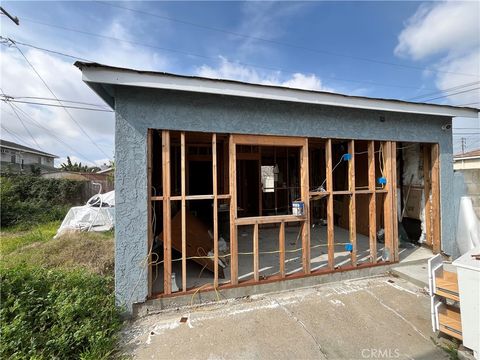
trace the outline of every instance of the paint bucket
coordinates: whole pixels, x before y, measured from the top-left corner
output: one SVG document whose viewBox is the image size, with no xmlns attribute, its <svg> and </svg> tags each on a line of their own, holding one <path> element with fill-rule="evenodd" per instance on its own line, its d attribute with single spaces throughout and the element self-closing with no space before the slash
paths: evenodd
<svg viewBox="0 0 480 360">
<path fill-rule="evenodd" d="M 300 201 L 293 201 L 292 204 L 292 214 L 296 216 L 303 216 L 304 214 L 304 202 Z"/>
</svg>

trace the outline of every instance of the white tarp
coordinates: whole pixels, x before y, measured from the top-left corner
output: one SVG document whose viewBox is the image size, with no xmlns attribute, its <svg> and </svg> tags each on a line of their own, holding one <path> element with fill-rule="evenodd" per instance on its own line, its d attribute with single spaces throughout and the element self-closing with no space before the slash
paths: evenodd
<svg viewBox="0 0 480 360">
<path fill-rule="evenodd" d="M 69 210 L 55 236 L 57 236 L 66 231 L 107 231 L 112 229 L 115 223 L 114 214 L 115 198 L 114 191 L 103 194 L 97 194 L 87 201 L 86 205 L 82 206 L 73 207 Z"/>
</svg>

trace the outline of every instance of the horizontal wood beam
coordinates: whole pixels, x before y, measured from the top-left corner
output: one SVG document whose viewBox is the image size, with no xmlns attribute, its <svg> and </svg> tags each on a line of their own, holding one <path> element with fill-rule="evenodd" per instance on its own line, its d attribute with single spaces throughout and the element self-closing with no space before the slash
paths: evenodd
<svg viewBox="0 0 480 360">
<path fill-rule="evenodd" d="M 285 215 L 274 215 L 270 216 L 250 217 L 245 217 L 236 219 L 235 224 L 239 226 L 243 225 L 266 224 L 278 223 L 287 222 L 303 222 L 307 219 L 305 216 Z"/>
<path fill-rule="evenodd" d="M 236 134 L 232 135 L 233 141 L 236 145 L 259 145 L 268 146 L 301 147 L 305 144 L 305 138 L 297 137 L 280 136 L 260 135 L 244 135 Z"/>
</svg>

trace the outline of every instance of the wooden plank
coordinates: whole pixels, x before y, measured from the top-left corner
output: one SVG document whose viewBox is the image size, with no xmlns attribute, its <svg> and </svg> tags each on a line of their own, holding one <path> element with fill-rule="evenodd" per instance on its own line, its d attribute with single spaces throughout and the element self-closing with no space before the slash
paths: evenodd
<svg viewBox="0 0 480 360">
<path fill-rule="evenodd" d="M 152 141 L 152 134 L 153 130 L 148 128 L 147 133 L 147 150 L 146 148 L 147 156 L 147 210 L 147 229 L 148 262 L 147 266 L 148 278 L 148 296 L 150 297 L 152 294 L 152 251 L 153 240 L 152 215 L 152 206 L 156 206 L 152 201 Z"/>
<path fill-rule="evenodd" d="M 275 146 L 289 146 L 302 147 L 305 141 L 304 138 L 297 137 L 281 136 L 259 135 L 246 135 L 237 134 L 233 135 L 232 134 L 234 143 L 240 145 L 252 145 Z"/>
<path fill-rule="evenodd" d="M 163 196 L 150 196 L 150 200 L 153 201 L 163 201 Z"/>
<path fill-rule="evenodd" d="M 328 256 L 328 266 L 330 270 L 334 270 L 334 220 L 333 187 L 332 164 L 332 143 L 331 139 L 327 139 L 325 146 L 326 162 L 326 189 L 329 194 L 327 200 L 327 234 Z"/>
<path fill-rule="evenodd" d="M 186 258 L 187 254 L 186 241 L 186 189 L 185 172 L 186 168 L 185 149 L 185 132 L 181 132 L 181 195 L 181 229 L 182 251 L 182 291 L 185 292 L 187 291 L 187 281 Z"/>
<path fill-rule="evenodd" d="M 214 196 L 213 203 L 213 218 L 214 252 L 214 287 L 217 288 L 218 286 L 218 271 L 219 273 L 218 265 L 219 267 L 218 260 L 219 251 L 218 246 L 218 209 L 217 186 L 217 143 L 216 136 L 215 132 L 212 136 L 212 173 L 213 195 Z"/>
<path fill-rule="evenodd" d="M 205 195 L 186 195 L 185 198 L 187 201 L 194 200 L 212 200 L 214 199 L 214 195 L 212 194 L 207 194 Z M 171 196 L 170 199 L 172 201 L 181 201 L 182 199 L 181 195 L 177 196 Z"/>
<path fill-rule="evenodd" d="M 237 218 L 235 222 L 236 226 L 245 225 L 252 225 L 256 223 L 261 224 L 271 224 L 285 222 L 304 222 L 307 218 L 304 216 L 298 216 L 289 214 L 291 215 L 273 215 L 269 216 L 247 217 Z"/>
<path fill-rule="evenodd" d="M 238 257 L 237 234 L 237 227 L 235 223 L 237 216 L 237 207 L 236 184 L 236 146 L 234 140 L 233 135 L 229 135 L 229 181 L 230 203 L 230 249 L 231 257 L 230 261 L 231 271 L 231 285 L 238 285 Z"/>
<path fill-rule="evenodd" d="M 257 283 L 259 280 L 259 240 L 258 227 L 258 223 L 255 223 L 253 229 L 253 258 L 254 270 L 253 268 L 254 275 L 254 279 Z"/>
<path fill-rule="evenodd" d="M 369 190 L 374 192 L 369 195 L 369 238 L 370 256 L 370 260 L 372 263 L 376 263 L 377 259 L 376 224 L 376 208 L 375 179 L 375 160 L 374 141 L 368 141 L 368 182 Z"/>
<path fill-rule="evenodd" d="M 162 133 L 162 161 L 163 173 L 162 171 L 163 195 L 164 199 L 163 204 L 163 234 L 164 256 L 164 294 L 170 294 L 172 289 L 171 284 L 171 270 L 172 266 L 171 259 L 171 213 L 170 190 L 170 132 L 165 130 Z"/>
<path fill-rule="evenodd" d="M 346 191 L 333 191 L 333 195 L 352 195 L 353 193 L 353 192 L 349 190 L 344 190 Z"/>
<path fill-rule="evenodd" d="M 351 194 L 349 201 L 349 240 L 352 245 L 352 250 L 350 255 L 351 261 L 352 266 L 356 266 L 357 259 L 356 258 L 357 249 L 356 238 L 356 206 L 355 183 L 355 147 L 354 140 L 350 140 L 348 143 L 348 153 L 352 156 L 348 162 L 348 184 L 349 190 Z"/>
<path fill-rule="evenodd" d="M 302 226 L 302 260 L 303 270 L 306 275 L 310 273 L 310 213 L 309 207 L 310 203 L 309 196 L 309 160 L 308 139 L 304 137 L 303 141 L 303 145 L 300 152 L 301 161 L 300 162 L 301 196 L 301 200 L 304 204 L 304 214 L 305 220 Z"/>
<path fill-rule="evenodd" d="M 423 169 L 424 187 L 423 191 L 425 207 L 425 213 L 426 243 L 427 246 L 432 246 L 433 242 L 432 239 L 431 204 L 430 191 L 431 193 L 431 158 L 431 150 L 429 144 L 423 144 Z"/>
<path fill-rule="evenodd" d="M 392 221 L 392 237 L 393 261 L 399 261 L 399 249 L 398 226 L 398 201 L 397 178 L 397 149 L 396 142 L 392 140 L 391 145 L 391 173 L 392 207 L 391 211 Z"/>
<path fill-rule="evenodd" d="M 280 275 L 283 279 L 285 276 L 285 223 L 283 220 L 280 224 L 279 235 L 279 265 Z"/>
<path fill-rule="evenodd" d="M 388 252 L 388 260 L 391 261 L 393 260 L 393 241 L 392 218 L 392 193 L 391 174 L 392 176 L 391 167 L 391 145 L 390 141 L 385 141 L 387 142 L 382 142 L 382 149 L 384 162 L 383 167 L 383 173 L 387 180 L 385 187 L 385 189 L 387 192 L 384 198 L 384 218 L 385 244 L 385 248 Z"/>
<path fill-rule="evenodd" d="M 432 144 L 431 149 L 431 160 L 432 164 L 431 171 L 431 183 L 432 199 L 431 203 L 432 219 L 432 239 L 433 243 L 432 245 L 434 255 L 441 251 L 441 228 L 440 193 L 440 161 L 439 157 L 440 153 L 438 144 Z"/>
</svg>

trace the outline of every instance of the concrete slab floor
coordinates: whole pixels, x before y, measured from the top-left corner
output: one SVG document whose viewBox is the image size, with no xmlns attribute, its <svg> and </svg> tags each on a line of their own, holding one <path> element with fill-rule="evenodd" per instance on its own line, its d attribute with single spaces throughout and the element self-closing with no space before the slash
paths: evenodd
<svg viewBox="0 0 480 360">
<path fill-rule="evenodd" d="M 233 300 L 226 300 L 208 305 L 167 311 L 134 320 L 126 326 L 122 334 L 122 352 L 136 359 L 338 359 L 366 359 L 385 358 L 408 359 L 448 359 L 448 355 L 434 344 L 430 321 L 430 305 L 428 296 L 419 288 L 405 280 L 387 276 L 375 277 L 332 283 L 300 290 Z M 181 322 L 182 317 L 186 318 L 186 322 Z"/>
</svg>

